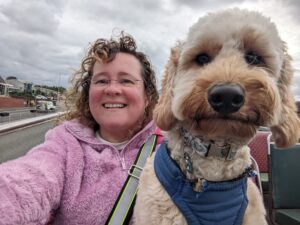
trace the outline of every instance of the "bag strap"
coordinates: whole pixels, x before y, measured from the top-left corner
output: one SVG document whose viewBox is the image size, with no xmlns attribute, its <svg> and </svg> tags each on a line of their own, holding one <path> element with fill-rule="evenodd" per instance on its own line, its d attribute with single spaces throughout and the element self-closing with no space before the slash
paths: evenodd
<svg viewBox="0 0 300 225">
<path fill-rule="evenodd" d="M 132 214 L 138 186 L 139 178 L 147 159 L 152 153 L 156 147 L 157 135 L 153 134 L 142 146 L 133 165 L 132 165 L 128 171 L 128 176 L 126 180 L 110 214 L 106 222 L 106 225 L 119 225 L 128 224 L 131 218 Z"/>
</svg>

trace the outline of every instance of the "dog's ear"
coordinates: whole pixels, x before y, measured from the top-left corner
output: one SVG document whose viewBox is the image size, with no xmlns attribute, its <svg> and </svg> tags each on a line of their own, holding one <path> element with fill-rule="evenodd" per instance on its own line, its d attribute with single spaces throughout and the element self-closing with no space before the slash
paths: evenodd
<svg viewBox="0 0 300 225">
<path fill-rule="evenodd" d="M 178 66 L 178 63 L 180 55 L 182 43 L 178 42 L 176 46 L 171 49 L 170 57 L 165 69 L 164 76 L 162 81 L 162 85 L 161 94 L 159 98 L 158 103 L 155 108 L 153 113 L 153 117 L 158 127 L 163 130 L 166 131 L 170 130 L 175 124 L 176 120 L 172 111 L 171 108 L 173 97 L 174 79 L 176 75 Z"/>
<path fill-rule="evenodd" d="M 282 99 L 282 105 L 281 114 L 279 118 L 278 124 L 271 127 L 272 136 L 277 146 L 283 148 L 293 145 L 299 141 L 300 135 L 300 120 L 297 114 L 297 109 L 293 95 L 290 87 L 291 85 L 293 74 L 293 70 L 291 66 L 291 57 L 287 53 L 287 49 L 284 43 L 284 59 L 281 71 L 281 75 L 278 83 L 279 91 Z"/>
</svg>

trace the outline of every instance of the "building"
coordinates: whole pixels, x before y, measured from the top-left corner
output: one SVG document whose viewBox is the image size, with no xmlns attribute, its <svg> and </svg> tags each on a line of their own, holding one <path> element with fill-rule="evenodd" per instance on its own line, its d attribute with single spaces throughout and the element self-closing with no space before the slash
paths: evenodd
<svg viewBox="0 0 300 225">
<path fill-rule="evenodd" d="M 0 96 L 7 96 L 8 94 L 8 88 L 12 87 L 12 85 L 5 82 L 3 78 L 0 76 Z"/>
<path fill-rule="evenodd" d="M 27 82 L 19 80 L 14 76 L 10 76 L 6 78 L 6 83 L 10 84 L 11 85 L 9 89 L 9 91 L 13 91 L 22 93 L 23 92 L 29 92 L 35 94 L 42 94 L 46 96 L 49 96 L 57 93 L 57 91 L 49 90 L 51 89 L 44 88 L 38 85 L 35 85 L 31 82 Z"/>
<path fill-rule="evenodd" d="M 11 91 L 24 92 L 25 88 L 25 82 L 19 80 L 15 77 L 14 76 L 10 76 L 6 78 L 6 83 L 10 84 L 13 86 L 10 89 Z"/>
<path fill-rule="evenodd" d="M 25 92 L 29 92 L 32 93 L 34 89 L 34 84 L 33 83 L 25 82 L 24 85 L 24 90 Z"/>
</svg>

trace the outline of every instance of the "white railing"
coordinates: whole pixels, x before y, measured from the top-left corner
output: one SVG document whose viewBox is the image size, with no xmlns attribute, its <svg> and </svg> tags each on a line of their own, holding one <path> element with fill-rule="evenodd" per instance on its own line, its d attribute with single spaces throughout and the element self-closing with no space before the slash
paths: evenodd
<svg viewBox="0 0 300 225">
<path fill-rule="evenodd" d="M 2 134 L 8 132 L 25 127 L 31 126 L 36 124 L 51 120 L 57 119 L 57 117 L 63 116 L 68 112 L 56 112 L 58 113 L 47 114 L 47 115 L 31 118 L 29 118 L 12 122 L 4 124 L 0 124 L 0 134 Z"/>
</svg>

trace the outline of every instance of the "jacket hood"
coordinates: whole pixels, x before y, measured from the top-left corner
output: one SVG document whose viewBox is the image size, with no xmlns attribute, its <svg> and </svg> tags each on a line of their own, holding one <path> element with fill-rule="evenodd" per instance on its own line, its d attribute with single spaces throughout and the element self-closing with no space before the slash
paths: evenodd
<svg viewBox="0 0 300 225">
<path fill-rule="evenodd" d="M 99 139 L 95 137 L 95 131 L 89 127 L 86 126 L 81 123 L 76 119 L 64 122 L 65 129 L 69 132 L 79 140 L 87 143 L 93 145 L 102 145 L 106 143 L 102 143 Z M 145 127 L 136 134 L 129 140 L 128 144 L 136 146 L 136 145 L 141 146 L 147 139 L 150 135 L 154 133 L 155 127 L 156 127 L 153 121 L 150 121 Z"/>
</svg>

